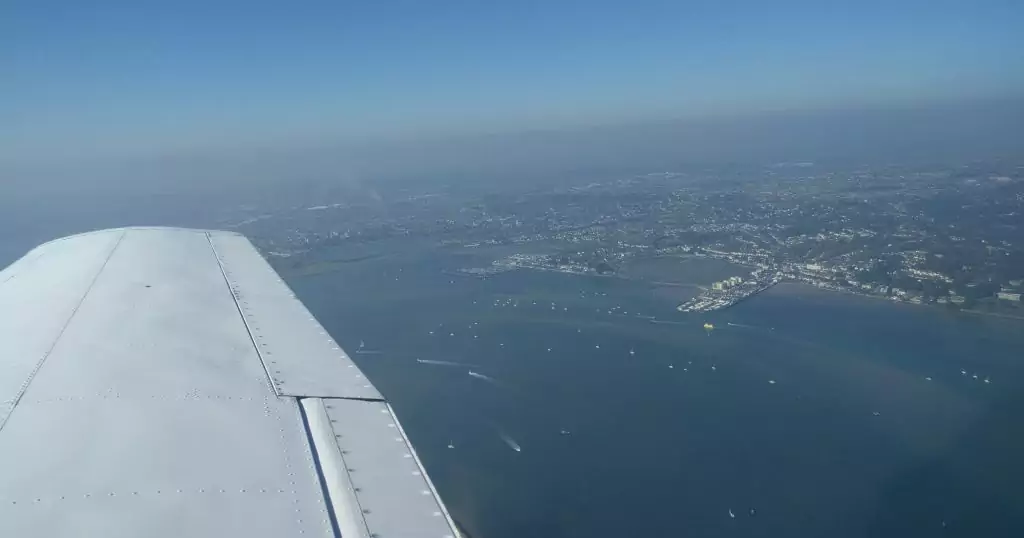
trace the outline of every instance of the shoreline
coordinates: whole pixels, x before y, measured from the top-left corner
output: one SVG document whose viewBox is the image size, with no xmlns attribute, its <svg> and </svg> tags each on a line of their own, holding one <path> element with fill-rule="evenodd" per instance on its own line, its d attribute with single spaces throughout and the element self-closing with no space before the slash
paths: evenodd
<svg viewBox="0 0 1024 538">
<path fill-rule="evenodd" d="M 1017 321 L 1024 321 L 1024 315 L 1018 315 L 972 309 L 959 309 L 937 308 L 941 305 L 933 303 L 916 303 L 900 300 L 894 300 L 889 296 L 883 296 L 858 292 L 853 290 L 837 289 L 826 287 L 819 287 L 806 282 L 783 280 L 742 299 L 727 307 L 712 312 L 724 310 L 771 289 L 785 288 L 788 284 L 797 289 L 820 291 L 886 302 L 895 305 L 926 307 L 951 313 L 961 313 L 979 316 L 985 316 Z M 696 283 L 670 282 L 649 280 L 641 277 L 627 276 L 616 273 L 605 274 L 570 272 L 557 269 L 537 266 L 524 266 L 520 265 L 508 270 L 531 270 L 564 274 L 573 276 L 609 278 L 655 286 L 706 289 L 706 287 Z M 699 256 L 669 256 L 658 256 L 664 258 L 702 258 Z M 488 278 L 495 275 L 483 275 L 462 274 L 458 276 L 471 276 L 479 278 Z M 730 260 L 720 260 L 739 265 Z M 654 323 L 661 323 L 660 319 Z"/>
<path fill-rule="evenodd" d="M 828 292 L 883 301 L 895 305 L 902 305 L 918 307 L 927 307 L 936 310 L 955 314 L 960 313 L 982 316 L 986 316 L 1019 321 L 1024 321 L 1024 316 L 994 312 L 987 312 L 982 310 L 972 309 L 950 309 L 935 303 L 915 303 L 899 300 L 894 301 L 888 297 L 861 293 L 851 291 L 827 288 L 821 288 L 804 282 L 794 281 L 784 282 L 779 284 L 788 284 L 800 288 L 808 288 L 817 291 Z"/>
</svg>

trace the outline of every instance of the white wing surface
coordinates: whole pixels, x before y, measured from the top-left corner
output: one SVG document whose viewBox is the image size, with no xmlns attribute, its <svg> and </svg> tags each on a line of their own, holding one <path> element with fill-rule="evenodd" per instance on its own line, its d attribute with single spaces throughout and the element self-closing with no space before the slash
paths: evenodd
<svg viewBox="0 0 1024 538">
<path fill-rule="evenodd" d="M 233 233 L 169 228 L 128 228 L 93 232 L 57 240 L 38 247 L 0 273 L 0 536 L 207 537 L 239 536 L 416 537 L 457 537 L 455 527 L 388 403 L 244 237 Z"/>
</svg>

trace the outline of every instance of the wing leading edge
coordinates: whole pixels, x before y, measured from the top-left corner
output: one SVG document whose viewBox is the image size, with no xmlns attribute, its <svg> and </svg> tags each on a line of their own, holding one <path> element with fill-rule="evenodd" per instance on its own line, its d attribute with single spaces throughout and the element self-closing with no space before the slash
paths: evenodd
<svg viewBox="0 0 1024 538">
<path fill-rule="evenodd" d="M 243 236 L 232 233 L 168 228 L 125 228 L 78 235 L 43 244 L 0 273 L 0 536 L 308 536 L 455 537 L 459 534 L 390 406 Z"/>
</svg>

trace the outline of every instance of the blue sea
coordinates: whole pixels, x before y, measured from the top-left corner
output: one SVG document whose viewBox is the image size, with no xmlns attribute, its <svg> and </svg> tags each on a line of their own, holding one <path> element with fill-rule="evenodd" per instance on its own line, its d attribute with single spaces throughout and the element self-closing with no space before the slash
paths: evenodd
<svg viewBox="0 0 1024 538">
<path fill-rule="evenodd" d="M 1024 536 L 1024 322 L 965 314 L 822 291 L 800 285 L 780 285 L 730 309 L 710 314 L 682 314 L 660 289 L 642 282 L 521 270 L 483 279 L 450 275 L 462 260 L 437 254 L 376 259 L 344 265 L 329 273 L 287 278 L 298 294 L 393 404 L 450 511 L 468 537 L 481 538 L 632 536 L 855 537 Z"/>
</svg>

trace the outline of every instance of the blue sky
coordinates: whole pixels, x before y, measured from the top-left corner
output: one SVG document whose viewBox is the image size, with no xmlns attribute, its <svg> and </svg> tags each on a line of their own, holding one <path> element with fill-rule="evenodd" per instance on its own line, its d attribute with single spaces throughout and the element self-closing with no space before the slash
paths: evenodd
<svg viewBox="0 0 1024 538">
<path fill-rule="evenodd" d="M 835 108 L 1024 94 L 1024 9 L 1019 1 L 708 1 L 425 1 L 237 2 L 225 0 L 151 2 L 25 0 L 5 2 L 0 15 L 0 162 L 87 156 L 123 156 L 189 149 L 274 144 L 303 144 L 326 139 L 407 137 L 616 123 L 691 116 L 739 115 L 762 110 Z"/>
</svg>

